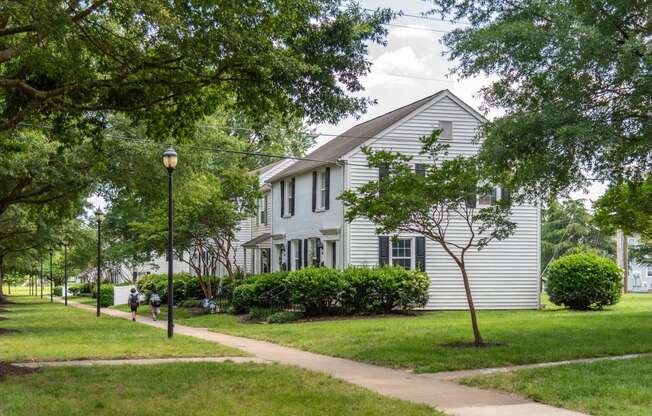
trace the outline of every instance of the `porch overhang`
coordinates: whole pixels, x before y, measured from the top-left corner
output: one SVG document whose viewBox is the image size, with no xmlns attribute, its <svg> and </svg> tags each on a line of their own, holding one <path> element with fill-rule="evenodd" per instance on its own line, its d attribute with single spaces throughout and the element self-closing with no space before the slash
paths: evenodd
<svg viewBox="0 0 652 416">
<path fill-rule="evenodd" d="M 271 237 L 271 233 L 264 233 L 242 244 L 242 247 L 247 248 L 255 248 L 260 244 L 266 242 L 268 242 Z"/>
</svg>

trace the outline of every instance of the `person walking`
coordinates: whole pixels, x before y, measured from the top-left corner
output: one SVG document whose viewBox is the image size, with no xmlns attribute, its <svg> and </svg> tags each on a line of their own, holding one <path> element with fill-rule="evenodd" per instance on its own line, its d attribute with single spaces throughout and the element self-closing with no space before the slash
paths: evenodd
<svg viewBox="0 0 652 416">
<path fill-rule="evenodd" d="M 152 316 L 153 320 L 156 321 L 157 317 L 160 313 L 161 301 L 161 299 L 156 290 L 154 288 L 150 296 L 150 300 Z"/>
<path fill-rule="evenodd" d="M 131 288 L 130 292 L 131 292 L 128 299 L 128 304 L 130 308 L 132 315 L 132 321 L 136 321 L 136 316 L 138 308 L 140 303 L 140 299 L 138 294 L 135 288 Z"/>
</svg>

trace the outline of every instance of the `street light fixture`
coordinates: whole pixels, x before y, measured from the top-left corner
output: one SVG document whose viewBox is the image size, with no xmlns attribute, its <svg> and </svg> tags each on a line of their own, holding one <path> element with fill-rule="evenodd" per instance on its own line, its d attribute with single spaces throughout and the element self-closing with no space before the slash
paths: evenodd
<svg viewBox="0 0 652 416">
<path fill-rule="evenodd" d="M 96 316 L 99 317 L 100 315 L 100 304 L 101 274 L 101 223 L 104 218 L 104 214 L 99 207 L 94 213 L 97 223 L 97 295 L 96 312 Z"/>
<path fill-rule="evenodd" d="M 53 302 L 53 282 L 52 263 L 52 257 L 53 251 L 51 247 L 49 250 L 49 264 L 50 284 L 50 298 L 52 304 Z"/>
<path fill-rule="evenodd" d="M 168 338 L 172 338 L 173 334 L 173 178 L 173 172 L 176 167 L 178 160 L 178 156 L 171 144 L 163 154 L 163 163 L 168 172 L 168 250 L 167 254 L 168 266 L 168 288 L 167 292 L 168 308 L 168 323 L 167 328 Z"/>
</svg>

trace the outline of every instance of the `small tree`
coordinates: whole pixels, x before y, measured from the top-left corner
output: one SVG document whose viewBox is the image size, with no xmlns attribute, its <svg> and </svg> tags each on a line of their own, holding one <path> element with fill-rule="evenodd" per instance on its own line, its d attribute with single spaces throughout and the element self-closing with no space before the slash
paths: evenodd
<svg viewBox="0 0 652 416">
<path fill-rule="evenodd" d="M 413 157 L 387 151 L 373 151 L 367 147 L 363 149 L 370 167 L 387 170 L 388 174 L 380 180 L 367 183 L 358 189 L 344 192 L 340 198 L 347 208 L 346 218 L 349 222 L 358 217 L 365 217 L 376 224 L 378 234 L 396 234 L 401 232 L 418 233 L 441 246 L 457 265 L 462 275 L 476 346 L 484 345 L 479 328 L 466 265 L 466 254 L 472 250 L 480 250 L 494 240 L 500 240 L 510 236 L 516 225 L 508 219 L 511 212 L 508 199 L 502 199 L 494 204 L 480 209 L 476 208 L 476 195 L 493 192 L 493 188 L 483 182 L 476 158 L 459 157 L 444 160 L 439 157 L 445 155 L 447 146 L 438 143 L 440 130 L 435 130 L 432 135 L 421 138 L 423 147 L 421 154 L 427 156 L 430 163 L 422 170 L 412 170 L 408 163 Z M 463 226 L 466 234 L 462 242 L 454 238 L 449 229 Z"/>
</svg>

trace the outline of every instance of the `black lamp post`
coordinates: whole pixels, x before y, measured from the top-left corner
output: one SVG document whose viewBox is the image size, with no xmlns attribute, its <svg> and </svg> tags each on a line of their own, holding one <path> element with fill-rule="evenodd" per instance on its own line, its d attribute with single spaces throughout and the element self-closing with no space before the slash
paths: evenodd
<svg viewBox="0 0 652 416">
<path fill-rule="evenodd" d="M 167 292 L 168 308 L 168 338 L 173 337 L 173 172 L 177 164 L 178 158 L 177 154 L 170 144 L 163 155 L 163 163 L 168 172 L 168 250 L 167 254 L 168 266 L 168 288 Z"/>
<path fill-rule="evenodd" d="M 52 257 L 53 251 L 51 247 L 49 250 L 49 264 L 50 284 L 50 298 L 52 304 L 53 302 L 53 282 L 52 263 Z"/>
<path fill-rule="evenodd" d="M 101 223 L 104 218 L 104 214 L 99 207 L 94 213 L 97 223 L 97 295 L 96 312 L 96 316 L 99 317 L 100 315 L 100 304 L 101 274 Z"/>
<path fill-rule="evenodd" d="M 68 286 L 67 265 L 67 256 L 68 240 L 64 241 L 64 305 L 67 306 L 68 304 L 68 295 L 67 297 L 68 291 Z"/>
<path fill-rule="evenodd" d="M 43 260 L 41 255 L 40 262 L 40 271 L 39 275 L 40 285 L 40 298 L 43 299 Z"/>
</svg>

